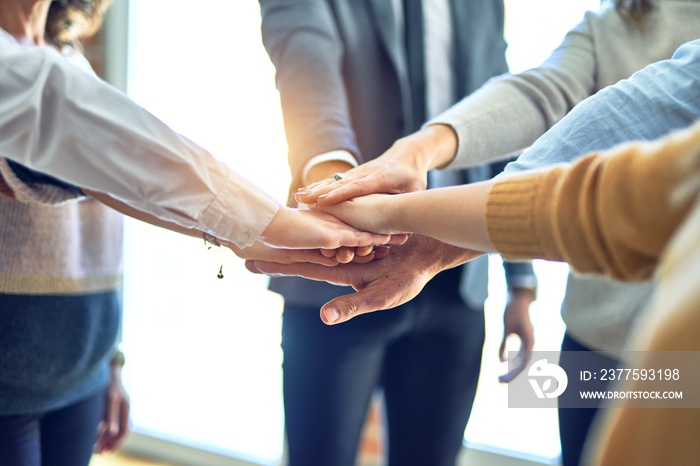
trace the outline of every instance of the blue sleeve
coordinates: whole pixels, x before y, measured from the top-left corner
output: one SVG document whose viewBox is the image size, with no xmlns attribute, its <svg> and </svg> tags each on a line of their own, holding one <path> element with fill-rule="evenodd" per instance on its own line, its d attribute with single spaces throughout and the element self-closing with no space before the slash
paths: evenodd
<svg viewBox="0 0 700 466">
<path fill-rule="evenodd" d="M 685 44 L 676 51 L 672 58 L 649 65 L 627 79 L 605 88 L 576 106 L 569 114 L 542 136 L 514 162 L 506 166 L 505 173 L 512 173 L 570 161 L 590 152 L 608 149 L 620 143 L 636 140 L 655 140 L 675 130 L 687 127 L 700 119 L 700 39 Z"/>
</svg>

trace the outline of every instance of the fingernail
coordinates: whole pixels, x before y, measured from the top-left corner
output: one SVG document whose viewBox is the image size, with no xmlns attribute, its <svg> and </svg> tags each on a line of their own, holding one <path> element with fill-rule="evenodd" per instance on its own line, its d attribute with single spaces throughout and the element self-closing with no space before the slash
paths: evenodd
<svg viewBox="0 0 700 466">
<path fill-rule="evenodd" d="M 324 309 L 324 316 L 327 322 L 329 323 L 333 323 L 337 321 L 340 317 L 340 316 L 336 308 L 332 307 L 327 307 L 329 308 Z"/>
<path fill-rule="evenodd" d="M 319 196 L 318 195 L 318 199 L 323 199 L 327 198 L 328 194 L 323 194 Z"/>
<path fill-rule="evenodd" d="M 301 189 L 298 189 L 296 194 L 302 195 L 306 195 L 310 193 L 310 191 L 306 190 L 303 189 L 303 188 L 299 188 Z"/>
</svg>

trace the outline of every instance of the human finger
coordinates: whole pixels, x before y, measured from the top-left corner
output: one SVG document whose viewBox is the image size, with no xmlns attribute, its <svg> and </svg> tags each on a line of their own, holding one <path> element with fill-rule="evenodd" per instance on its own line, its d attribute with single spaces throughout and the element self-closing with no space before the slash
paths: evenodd
<svg viewBox="0 0 700 466">
<path fill-rule="evenodd" d="M 518 352 L 516 357 L 511 361 L 509 361 L 509 366 L 511 369 L 505 374 L 499 375 L 499 382 L 504 383 L 508 383 L 524 370 L 530 357 L 530 352 L 521 346 L 520 350 Z"/>
<path fill-rule="evenodd" d="M 355 255 L 360 256 L 364 256 L 368 255 L 373 251 L 374 247 L 375 246 L 371 245 L 369 246 L 359 247 L 355 249 Z"/>
<path fill-rule="evenodd" d="M 314 263 L 326 266 L 333 266 L 339 264 L 335 257 L 335 250 L 303 249 L 287 249 L 271 247 L 261 242 L 257 241 L 251 245 L 245 248 L 239 248 L 232 244 L 229 246 L 236 256 L 246 260 L 259 260 L 271 262 L 288 263 L 303 262 Z"/>
<path fill-rule="evenodd" d="M 360 315 L 393 308 L 406 301 L 411 298 L 403 300 L 403 293 L 396 293 L 396 290 L 388 290 L 381 286 L 373 286 L 371 285 L 361 289 L 354 293 L 340 296 L 326 303 L 320 310 L 320 314 L 322 321 L 328 325 L 336 325 L 347 321 Z"/>
<path fill-rule="evenodd" d="M 335 255 L 335 259 L 342 264 L 346 264 L 352 261 L 355 256 L 356 248 L 341 247 L 337 249 Z"/>
<path fill-rule="evenodd" d="M 321 194 L 325 193 L 342 185 L 348 175 L 347 173 L 337 173 L 329 177 L 314 183 L 305 187 L 299 188 L 295 194 L 295 200 L 302 204 L 311 205 L 315 204 L 315 199 Z"/>
<path fill-rule="evenodd" d="M 380 246 L 375 246 L 373 251 L 374 257 L 374 259 L 382 259 L 388 255 L 390 253 L 391 249 L 388 245 L 378 245 Z"/>
</svg>

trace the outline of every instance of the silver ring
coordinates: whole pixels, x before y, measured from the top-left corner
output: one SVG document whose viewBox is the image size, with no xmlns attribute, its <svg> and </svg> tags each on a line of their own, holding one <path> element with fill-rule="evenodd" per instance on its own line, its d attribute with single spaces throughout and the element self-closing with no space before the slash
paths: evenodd
<svg viewBox="0 0 700 466">
<path fill-rule="evenodd" d="M 339 181 L 343 180 L 346 176 L 346 174 L 344 173 L 336 173 L 332 175 L 332 177 L 335 181 Z"/>
</svg>

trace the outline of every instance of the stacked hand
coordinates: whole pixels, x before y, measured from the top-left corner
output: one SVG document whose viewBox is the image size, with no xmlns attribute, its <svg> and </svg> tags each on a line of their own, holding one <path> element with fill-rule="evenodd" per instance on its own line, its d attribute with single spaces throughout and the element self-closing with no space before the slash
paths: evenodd
<svg viewBox="0 0 700 466">
<path fill-rule="evenodd" d="M 459 265 L 482 255 L 482 251 L 490 251 L 484 228 L 477 227 L 473 219 L 481 217 L 469 209 L 469 204 L 483 208 L 490 186 L 470 185 L 468 191 L 436 190 L 421 194 L 422 203 L 415 202 L 414 194 L 397 197 L 391 195 L 425 190 L 428 170 L 447 163 L 456 150 L 453 130 L 439 126 L 427 128 L 398 141 L 383 156 L 343 173 L 337 173 L 297 190 L 295 200 L 318 214 L 331 214 L 334 219 L 364 232 L 391 235 L 386 246 L 354 246 L 346 243 L 342 248 L 319 251 L 300 251 L 305 257 L 276 257 L 263 251 L 245 250 L 246 266 L 252 272 L 273 275 L 292 275 L 353 287 L 357 292 L 335 298 L 321 307 L 321 318 L 327 324 L 341 323 L 361 314 L 393 308 L 414 298 L 429 280 L 442 270 Z M 501 382 L 508 382 L 521 372 L 530 357 L 534 341 L 532 326 L 529 319 L 529 306 L 535 296 L 530 289 L 509 290 L 509 299 L 504 316 L 504 333 L 499 355 L 504 361 L 506 338 L 513 334 L 520 339 L 520 351 L 514 368 L 499 378 Z M 432 214 L 435 205 L 441 205 L 440 217 L 462 218 L 461 212 L 469 211 L 471 215 L 464 217 L 465 225 L 450 219 L 450 227 L 439 223 Z M 417 233 L 406 240 L 405 228 L 416 228 Z M 413 218 L 407 222 L 407 208 Z M 438 241 L 432 236 L 462 248 Z"/>
<path fill-rule="evenodd" d="M 370 194 L 379 193 L 394 194 L 418 191 L 426 189 L 428 171 L 451 160 L 456 150 L 457 141 L 452 129 L 442 125 L 433 125 L 397 141 L 381 156 L 347 172 L 343 179 L 337 181 L 331 177 L 319 181 L 297 191 L 295 198 L 300 203 L 310 205 L 316 204 L 327 205 L 334 205 L 343 201 Z"/>
<path fill-rule="evenodd" d="M 329 214 L 310 210 L 281 207 L 269 225 L 261 235 L 260 240 L 273 247 L 283 247 L 289 249 L 320 248 L 324 250 L 336 250 L 343 247 L 350 248 L 357 248 L 367 256 L 374 245 L 399 244 L 405 241 L 406 235 L 399 235 L 394 237 L 390 235 L 370 233 L 358 230 L 341 221 Z M 349 262 L 349 260 L 344 261 L 339 259 L 338 262 Z"/>
<path fill-rule="evenodd" d="M 438 272 L 456 266 L 480 256 L 482 253 L 459 248 L 419 235 L 413 235 L 403 245 L 391 246 L 391 252 L 382 260 L 377 260 L 364 264 L 350 263 L 330 267 L 309 263 L 283 263 L 250 257 L 246 262 L 246 266 L 251 272 L 277 276 L 298 276 L 353 287 L 358 293 L 336 297 L 321 308 L 321 319 L 328 324 L 337 324 L 362 314 L 392 308 L 413 299 Z"/>
<path fill-rule="evenodd" d="M 441 153 L 453 154 L 456 146 L 453 130 L 441 125 L 428 127 L 428 128 L 398 141 L 380 157 L 344 173 L 337 171 L 350 168 L 348 164 L 328 162 L 323 166 L 316 166 L 310 174 L 311 178 L 322 177 L 319 181 L 313 182 L 297 191 L 294 197 L 302 209 L 306 207 L 313 209 L 318 205 L 333 206 L 344 201 L 375 193 L 403 193 L 424 190 L 426 186 L 427 172 L 439 158 Z M 369 244 L 363 246 L 359 244 L 369 236 L 362 236 L 356 245 L 349 244 L 345 236 L 343 245 L 336 248 L 325 246 L 321 253 L 327 258 L 334 258 L 336 263 L 365 263 L 374 258 L 384 257 L 389 251 L 384 248 L 377 248 Z M 366 232 L 383 233 L 379 221 L 371 225 L 359 226 L 362 222 L 358 216 L 352 226 Z M 373 244 L 401 244 L 408 237 L 398 232 L 384 243 L 380 243 L 375 236 Z M 362 199 L 363 205 L 367 205 L 366 212 L 375 212 L 371 199 Z M 333 265 L 332 261 L 318 261 L 316 254 L 310 254 L 310 262 Z M 360 213 L 363 209 L 358 207 L 352 210 Z M 333 210 L 334 216 L 342 212 L 338 210 Z"/>
<path fill-rule="evenodd" d="M 289 253 L 273 254 L 254 247 L 234 252 L 247 260 L 246 265 L 250 271 L 272 275 L 293 275 L 354 287 L 357 293 L 336 298 L 322 307 L 320 316 L 326 324 L 341 323 L 361 314 L 395 307 L 408 301 L 417 295 L 428 281 L 441 271 L 479 257 L 482 253 L 449 245 L 427 237 L 416 235 L 409 237 L 401 231 L 387 231 L 380 206 L 382 195 L 366 196 L 375 193 L 403 193 L 426 189 L 427 170 L 434 167 L 437 147 L 444 150 L 445 144 L 436 144 L 435 136 L 453 136 L 452 130 L 444 127 L 431 127 L 398 141 L 381 157 L 348 171 L 342 176 L 328 175 L 323 179 L 297 191 L 295 198 L 298 203 L 308 205 L 315 213 L 322 214 L 321 210 L 328 210 L 360 230 L 389 234 L 391 247 L 369 247 L 341 248 L 335 251 L 328 250 L 321 253 L 328 260 L 332 254 L 339 265 L 326 267 L 334 262 L 321 260 L 315 252 L 303 251 L 305 261 L 296 261 L 289 257 Z M 454 154 L 454 141 L 450 140 L 444 153 Z M 371 259 L 384 258 L 380 262 Z"/>
</svg>

